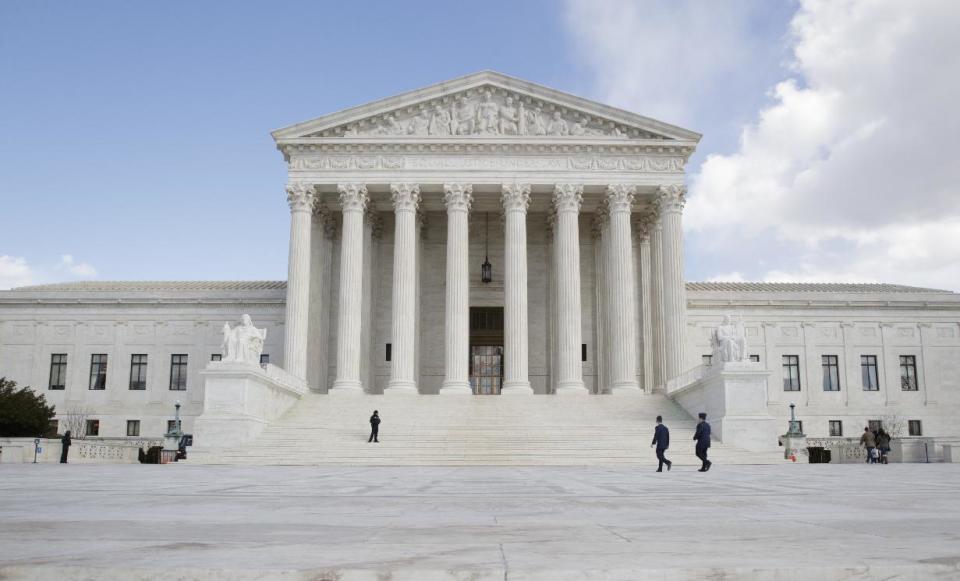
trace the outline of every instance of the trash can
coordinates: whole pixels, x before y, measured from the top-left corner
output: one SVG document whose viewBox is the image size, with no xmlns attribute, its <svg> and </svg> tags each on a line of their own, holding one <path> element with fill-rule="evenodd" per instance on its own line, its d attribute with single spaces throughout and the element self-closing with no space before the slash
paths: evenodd
<svg viewBox="0 0 960 581">
<path fill-rule="evenodd" d="M 808 447 L 807 449 L 808 451 L 809 463 L 824 463 L 823 454 L 825 450 L 823 447 Z"/>
</svg>

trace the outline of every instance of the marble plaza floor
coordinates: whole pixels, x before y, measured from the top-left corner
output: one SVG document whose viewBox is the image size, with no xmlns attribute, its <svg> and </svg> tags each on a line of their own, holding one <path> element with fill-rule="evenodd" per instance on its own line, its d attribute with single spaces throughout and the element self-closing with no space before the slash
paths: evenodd
<svg viewBox="0 0 960 581">
<path fill-rule="evenodd" d="M 0 465 L 0 579 L 194 579 L 414 580 L 719 579 L 960 579 L 960 465 L 822 465 L 718 466 L 704 475 L 687 465 L 659 475 L 646 468 L 363 468 L 95 465 L 24 465 Z"/>
</svg>

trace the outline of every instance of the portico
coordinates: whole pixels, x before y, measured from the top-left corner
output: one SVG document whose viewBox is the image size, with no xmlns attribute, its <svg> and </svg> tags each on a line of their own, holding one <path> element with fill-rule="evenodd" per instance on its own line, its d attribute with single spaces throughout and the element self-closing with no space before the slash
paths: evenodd
<svg viewBox="0 0 960 581">
<path fill-rule="evenodd" d="M 273 134 L 288 165 L 287 197 L 291 208 L 290 256 L 283 366 L 318 392 L 471 395 L 470 307 L 503 308 L 503 342 L 502 349 L 502 395 L 549 393 L 560 395 L 651 392 L 686 368 L 682 230 L 684 165 L 700 137 L 695 133 L 495 73 L 480 73 L 279 130 Z M 494 272 L 489 283 L 480 279 L 480 266 L 488 255 Z"/>
</svg>

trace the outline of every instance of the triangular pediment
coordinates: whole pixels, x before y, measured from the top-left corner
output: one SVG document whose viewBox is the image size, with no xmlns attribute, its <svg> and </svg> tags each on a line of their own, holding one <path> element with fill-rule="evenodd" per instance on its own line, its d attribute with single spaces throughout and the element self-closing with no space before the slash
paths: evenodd
<svg viewBox="0 0 960 581">
<path fill-rule="evenodd" d="M 349 109 L 275 131 L 272 136 L 278 141 L 318 138 L 402 139 L 409 138 L 446 139 L 493 138 L 514 139 L 558 139 L 665 140 L 696 143 L 702 137 L 697 133 L 619 109 L 488 70 Z"/>
</svg>

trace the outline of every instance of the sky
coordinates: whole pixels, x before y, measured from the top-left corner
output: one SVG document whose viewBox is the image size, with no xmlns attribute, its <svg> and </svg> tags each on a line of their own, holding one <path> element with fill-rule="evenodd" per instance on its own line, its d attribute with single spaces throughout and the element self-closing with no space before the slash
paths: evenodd
<svg viewBox="0 0 960 581">
<path fill-rule="evenodd" d="M 480 70 L 496 70 L 694 130 L 705 135 L 688 168 L 688 201 L 684 215 L 687 280 L 838 282 L 884 282 L 960 290 L 960 114 L 960 34 L 960 3 L 952 0 L 517 0 L 501 2 L 169 2 L 4 0 L 0 12 L 0 288 L 72 280 L 285 279 L 290 216 L 284 194 L 285 168 L 269 132 L 290 124 Z"/>
</svg>

